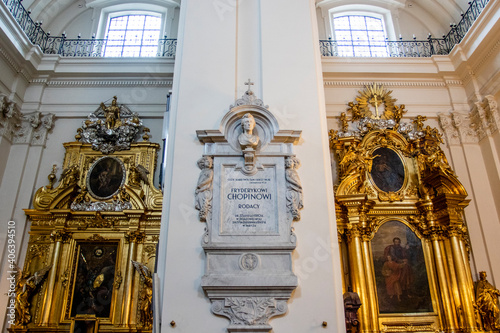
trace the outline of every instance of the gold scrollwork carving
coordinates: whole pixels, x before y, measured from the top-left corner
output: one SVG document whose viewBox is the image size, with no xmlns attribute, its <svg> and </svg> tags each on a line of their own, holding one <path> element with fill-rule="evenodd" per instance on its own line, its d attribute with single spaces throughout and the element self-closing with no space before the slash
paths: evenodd
<svg viewBox="0 0 500 333">
<path fill-rule="evenodd" d="M 121 271 L 117 271 L 114 278 L 113 286 L 115 289 L 119 289 L 123 281 L 123 277 L 122 276 Z"/>
<path fill-rule="evenodd" d="M 60 278 L 62 286 L 65 288 L 69 280 L 70 270 L 68 267 L 61 276 Z"/>
<path fill-rule="evenodd" d="M 125 241 L 128 243 L 141 243 L 145 241 L 146 237 L 146 236 L 145 232 L 137 231 L 130 231 L 125 234 Z"/>
<path fill-rule="evenodd" d="M 94 234 L 86 239 L 89 241 L 104 241 L 108 240 L 108 239 L 98 234 Z"/>
<path fill-rule="evenodd" d="M 71 233 L 64 230 L 56 230 L 58 231 L 53 231 L 50 235 L 51 240 L 54 242 L 61 242 L 65 243 L 69 241 L 71 238 Z"/>
</svg>

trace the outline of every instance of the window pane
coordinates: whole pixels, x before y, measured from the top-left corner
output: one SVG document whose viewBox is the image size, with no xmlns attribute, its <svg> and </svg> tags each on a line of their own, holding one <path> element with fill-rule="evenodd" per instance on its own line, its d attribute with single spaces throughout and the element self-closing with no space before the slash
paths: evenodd
<svg viewBox="0 0 500 333">
<path fill-rule="evenodd" d="M 383 30 L 383 28 L 382 23 L 380 19 L 370 17 L 366 17 L 367 29 L 368 30 Z"/>
<path fill-rule="evenodd" d="M 142 47 L 141 54 L 142 57 L 151 57 L 156 56 L 156 55 L 158 48 L 159 47 L 155 46 L 153 47 Z"/>
<path fill-rule="evenodd" d="M 381 18 L 362 15 L 343 15 L 345 16 L 334 17 L 334 35 L 337 42 L 339 56 L 357 56 L 361 57 L 380 56 L 388 56 L 386 45 L 386 37 L 384 31 L 384 24 Z"/>
<path fill-rule="evenodd" d="M 142 30 L 144 27 L 145 16 L 143 15 L 133 15 L 129 16 L 129 21 L 127 27 L 127 29 L 138 29 Z"/>
<path fill-rule="evenodd" d="M 366 27 L 365 20 L 363 16 L 352 16 L 350 17 L 351 29 L 366 29 Z"/>
<path fill-rule="evenodd" d="M 120 16 L 122 17 L 117 17 L 112 19 L 110 22 L 110 29 L 125 29 L 127 25 L 128 19 L 128 17 L 126 16 Z"/>
<path fill-rule="evenodd" d="M 349 19 L 349 17 L 348 16 L 344 16 L 342 17 L 338 17 L 334 19 L 334 25 L 336 30 L 341 29 L 343 29 L 350 30 Z"/>
<path fill-rule="evenodd" d="M 161 18 L 157 16 L 147 15 L 124 15 L 111 18 L 108 28 L 107 35 L 107 47 L 104 56 L 124 56 L 128 57 L 151 56 L 156 56 L 161 25 Z"/>
<path fill-rule="evenodd" d="M 367 32 L 365 31 L 352 31 L 352 34 L 353 40 L 360 41 L 367 41 L 368 39 Z"/>
<path fill-rule="evenodd" d="M 146 29 L 152 29 L 156 30 L 161 25 L 160 18 L 156 17 L 148 16 L 146 19 L 144 27 Z"/>
<path fill-rule="evenodd" d="M 350 40 L 352 39 L 350 31 L 336 31 L 335 36 L 336 34 L 336 38 L 338 41 L 345 40 Z"/>
<path fill-rule="evenodd" d="M 122 47 L 108 47 L 110 46 L 106 47 L 104 55 L 106 57 L 121 57 Z"/>
</svg>

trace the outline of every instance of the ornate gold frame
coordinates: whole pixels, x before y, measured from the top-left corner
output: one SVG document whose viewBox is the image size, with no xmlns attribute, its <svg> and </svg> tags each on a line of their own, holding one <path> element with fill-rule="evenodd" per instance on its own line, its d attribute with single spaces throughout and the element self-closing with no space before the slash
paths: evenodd
<svg viewBox="0 0 500 333">
<path fill-rule="evenodd" d="M 350 287 L 359 294 L 362 304 L 359 313 L 362 332 L 396 332 L 481 331 L 481 325 L 476 311 L 469 260 L 468 234 L 463 217 L 463 210 L 468 204 L 467 193 L 450 167 L 440 146 L 441 136 L 437 130 L 428 126 L 424 128 L 425 117 L 418 116 L 410 124 L 401 122 L 405 106 L 395 106 L 391 93 L 380 86 L 374 84 L 364 90 L 356 100 L 360 103 L 351 102 L 347 111 L 351 113 L 350 126 L 346 113 L 341 114 L 341 130 L 330 130 L 330 146 L 337 158 L 339 184 L 335 186 L 335 202 L 342 263 L 344 293 Z M 380 226 L 391 220 L 401 221 L 421 239 L 433 308 L 434 312 L 420 313 L 380 313 L 373 263 L 372 241 Z M 377 148 L 389 148 L 395 151 L 403 163 L 406 176 L 400 189 L 396 191 L 384 191 L 375 186 L 371 174 Z M 377 108 L 376 112 L 370 111 L 370 106 Z M 386 99 L 391 102 L 383 105 Z"/>
<path fill-rule="evenodd" d="M 75 142 L 64 143 L 65 154 L 61 176 L 57 185 L 56 166 L 48 177 L 49 184 L 37 190 L 33 200 L 33 209 L 24 209 L 31 222 L 30 235 L 24 269 L 25 275 L 36 275 L 43 267 L 48 267 L 48 273 L 34 292 L 27 300 L 31 317 L 27 322 L 19 322 L 9 329 L 13 332 L 47 332 L 49 326 L 51 332 L 68 332 L 74 324 L 70 311 L 73 296 L 78 252 L 78 245 L 82 243 L 117 243 L 117 249 L 110 318 L 97 318 L 100 330 L 118 332 L 151 332 L 151 322 L 142 322 L 140 311 L 142 303 L 151 301 L 141 295 L 149 295 L 145 278 L 150 278 L 155 265 L 156 249 L 159 237 L 162 203 L 162 192 L 153 185 L 159 144 L 149 142 L 148 129 L 144 128 L 143 142 L 128 142 L 126 146 L 114 146 L 100 138 L 103 149 L 91 142 L 81 142 L 83 129 L 78 129 Z M 101 200 L 90 195 L 87 190 L 87 176 L 94 162 L 106 156 L 116 158 L 125 167 L 126 177 L 117 194 L 107 199 Z M 137 128 L 142 124 L 136 115 L 130 112 L 121 114 L 121 122 L 109 130 L 98 109 L 84 124 L 85 129 L 102 127 L 107 131 L 116 131 L 118 136 L 122 125 Z M 132 261 L 144 268 L 141 273 L 137 271 Z M 150 275 L 144 278 L 144 272 Z"/>
</svg>

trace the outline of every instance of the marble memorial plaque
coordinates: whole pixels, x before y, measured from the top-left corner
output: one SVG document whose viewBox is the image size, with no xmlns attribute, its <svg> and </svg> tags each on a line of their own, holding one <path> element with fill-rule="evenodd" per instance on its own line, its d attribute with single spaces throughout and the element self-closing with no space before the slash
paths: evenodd
<svg viewBox="0 0 500 333">
<path fill-rule="evenodd" d="M 267 166 L 253 175 L 246 175 L 233 165 L 222 165 L 221 182 L 222 187 L 221 196 L 221 216 L 221 234 L 230 235 L 264 234 L 269 235 L 278 233 L 277 187 L 276 182 L 276 170 L 275 166 Z"/>
<path fill-rule="evenodd" d="M 276 119 L 250 89 L 251 81 L 243 98 L 238 99 L 222 119 L 219 130 L 197 130 L 198 139 L 205 144 L 203 156 L 197 161 L 200 172 L 195 192 L 195 207 L 199 212 L 199 220 L 206 223 L 205 232 L 201 240 L 205 253 L 206 269 L 201 281 L 202 288 L 212 303 L 211 311 L 215 314 L 230 318 L 229 332 L 270 332 L 273 328 L 268 324 L 269 318 L 286 313 L 287 301 L 298 284 L 298 280 L 292 269 L 292 252 L 297 244 L 291 223 L 299 220 L 302 207 L 302 187 L 297 170 L 301 166 L 293 151 L 293 145 L 299 142 L 301 130 L 280 130 Z"/>
</svg>

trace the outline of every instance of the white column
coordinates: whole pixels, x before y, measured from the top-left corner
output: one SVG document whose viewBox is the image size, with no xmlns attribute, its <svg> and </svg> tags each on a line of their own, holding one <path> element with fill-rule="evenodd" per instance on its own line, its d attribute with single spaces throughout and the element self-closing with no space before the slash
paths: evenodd
<svg viewBox="0 0 500 333">
<path fill-rule="evenodd" d="M 239 93 L 245 90 L 244 81 L 250 78 L 256 83 L 252 88 L 278 119 L 281 128 L 302 130 L 302 140 L 294 150 L 303 164 L 298 170 L 304 190 L 304 206 L 301 221 L 294 224 L 297 236 L 297 248 L 294 252 L 294 270 L 299 279 L 299 286 L 290 299 L 288 314 L 270 320 L 274 332 L 340 332 L 345 330 L 344 323 L 340 261 L 336 227 L 323 87 L 314 2 L 292 2 L 285 0 L 263 1 L 205 1 L 183 0 L 181 6 L 178 49 L 176 59 L 171 115 L 168 163 L 165 178 L 164 211 L 160 241 L 158 268 L 162 286 L 162 332 L 224 332 L 230 321 L 211 314 L 209 301 L 200 287 L 200 279 L 204 273 L 205 257 L 201 244 L 205 224 L 198 221 L 198 212 L 194 208 L 194 193 L 199 173 L 196 162 L 203 155 L 203 145 L 196 141 L 195 130 L 216 129 L 229 106 L 235 99 L 235 90 Z M 328 323 L 326 328 L 321 325 L 324 321 Z M 175 320 L 175 328 L 169 324 Z"/>
</svg>

